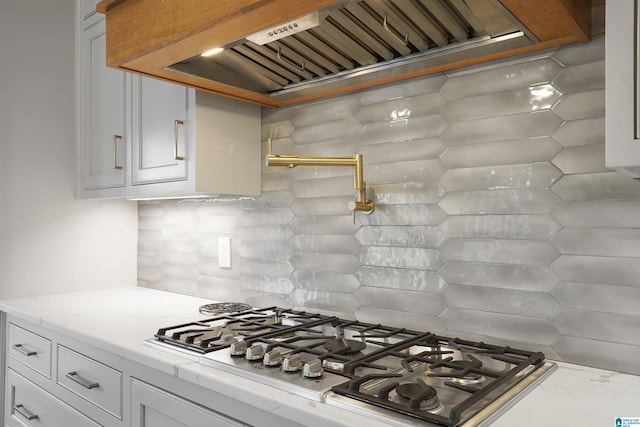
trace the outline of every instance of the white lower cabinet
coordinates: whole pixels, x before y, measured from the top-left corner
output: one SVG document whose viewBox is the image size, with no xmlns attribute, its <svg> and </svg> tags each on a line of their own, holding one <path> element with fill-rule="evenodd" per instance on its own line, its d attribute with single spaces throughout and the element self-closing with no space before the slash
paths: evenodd
<svg viewBox="0 0 640 427">
<path fill-rule="evenodd" d="M 10 356 L 24 365 L 47 378 L 51 378 L 51 359 L 52 361 L 51 342 L 49 339 L 40 336 L 13 324 L 9 324 L 7 336 L 7 349 Z"/>
<path fill-rule="evenodd" d="M 218 413 L 202 407 L 163 390 L 132 378 L 131 386 L 132 416 L 132 427 L 198 427 L 205 426 L 228 427 L 240 427 L 244 425 Z"/>
<path fill-rule="evenodd" d="M 57 363 L 57 383 L 100 408 L 118 418 L 122 418 L 122 373 L 119 371 L 94 360 L 63 346 L 59 345 Z"/>
<path fill-rule="evenodd" d="M 8 404 L 5 410 L 5 425 L 9 427 L 39 426 L 46 427 L 61 427 L 65 426 L 82 427 L 99 427 L 100 425 L 25 378 L 8 368 L 6 379 L 6 400 Z"/>
<path fill-rule="evenodd" d="M 253 424 L 265 417 L 256 409 L 208 389 L 183 381 L 117 354 L 105 351 L 22 319 L 0 313 L 0 336 L 4 335 L 4 382 L 4 427 L 82 427 L 86 426 L 121 427 L 201 427 L 205 426 L 240 427 L 250 425 L 235 419 L 241 417 Z M 269 419 L 269 425 L 292 425 L 277 418 Z"/>
</svg>

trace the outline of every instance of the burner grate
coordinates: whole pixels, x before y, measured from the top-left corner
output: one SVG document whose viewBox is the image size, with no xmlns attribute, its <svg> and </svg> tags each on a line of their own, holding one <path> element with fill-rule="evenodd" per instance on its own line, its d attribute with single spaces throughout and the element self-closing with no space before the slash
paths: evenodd
<svg viewBox="0 0 640 427">
<path fill-rule="evenodd" d="M 236 302 L 225 302 L 223 303 L 212 303 L 203 305 L 199 307 L 199 313 L 206 315 L 214 315 L 226 313 L 232 313 L 249 310 L 253 307 L 249 304 Z"/>
</svg>

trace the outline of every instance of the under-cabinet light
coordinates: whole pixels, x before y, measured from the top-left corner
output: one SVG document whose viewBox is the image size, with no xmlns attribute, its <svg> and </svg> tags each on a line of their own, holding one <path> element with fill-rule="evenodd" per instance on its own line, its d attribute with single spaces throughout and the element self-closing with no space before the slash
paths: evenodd
<svg viewBox="0 0 640 427">
<path fill-rule="evenodd" d="M 217 47 L 206 51 L 201 54 L 202 57 L 208 57 L 213 56 L 220 53 L 225 49 L 221 47 Z"/>
<path fill-rule="evenodd" d="M 204 199 L 219 196 L 215 194 L 203 194 L 201 195 L 193 195 L 173 196 L 169 196 L 147 197 L 131 197 L 127 200 L 134 201 L 148 201 L 165 200 L 188 199 Z"/>
</svg>

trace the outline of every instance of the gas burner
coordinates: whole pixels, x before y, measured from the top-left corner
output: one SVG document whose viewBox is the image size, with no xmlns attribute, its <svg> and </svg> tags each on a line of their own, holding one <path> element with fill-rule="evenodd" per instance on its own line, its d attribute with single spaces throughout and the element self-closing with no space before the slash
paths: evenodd
<svg viewBox="0 0 640 427">
<path fill-rule="evenodd" d="M 336 338 L 327 340 L 323 345 L 324 348 L 330 352 L 338 354 L 354 354 L 359 352 L 366 348 L 366 344 L 364 342 L 360 341 L 341 338 Z"/>
<path fill-rule="evenodd" d="M 482 362 L 472 356 L 468 356 L 474 360 L 454 360 L 448 363 L 452 368 L 464 371 L 467 371 L 473 369 L 478 369 L 482 367 Z"/>
<path fill-rule="evenodd" d="M 504 401 L 508 401 L 524 387 L 532 387 L 537 380 L 551 371 L 555 365 L 545 362 L 543 354 L 442 336 L 428 332 L 341 319 L 336 317 L 276 307 L 258 309 L 227 304 L 203 306 L 226 312 L 214 316 L 159 329 L 148 345 L 197 356 L 197 362 L 313 400 L 378 417 L 390 425 L 398 425 L 397 420 L 409 417 L 412 426 L 424 421 L 431 426 L 482 425 L 489 415 Z"/>
<path fill-rule="evenodd" d="M 473 369 L 478 369 L 482 368 L 482 363 L 478 360 L 474 358 L 474 360 L 455 360 L 449 363 L 452 368 L 459 370 L 459 372 L 446 377 L 449 382 L 465 386 L 481 384 L 486 381 L 486 377 L 477 373 L 470 371 Z"/>
<path fill-rule="evenodd" d="M 395 389 L 396 395 L 400 403 L 406 404 L 412 409 L 417 409 L 429 412 L 433 414 L 438 414 L 442 412 L 445 407 L 438 398 L 436 389 L 424 383 L 422 380 L 418 379 L 417 382 L 399 384 Z"/>
<path fill-rule="evenodd" d="M 446 378 L 449 383 L 457 384 L 463 386 L 475 385 L 484 383 L 486 380 L 485 376 L 473 373 L 470 373 L 466 375 L 461 377 L 455 377 L 451 376 Z"/>
<path fill-rule="evenodd" d="M 224 303 L 212 303 L 203 305 L 199 307 L 199 312 L 204 315 L 215 315 L 225 313 L 231 313 L 243 311 L 251 309 L 251 305 L 245 303 L 229 302 Z"/>
</svg>

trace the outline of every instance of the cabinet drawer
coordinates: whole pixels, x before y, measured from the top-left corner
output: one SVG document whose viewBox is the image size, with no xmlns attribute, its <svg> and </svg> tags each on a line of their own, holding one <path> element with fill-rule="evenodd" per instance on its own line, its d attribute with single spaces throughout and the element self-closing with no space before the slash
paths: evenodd
<svg viewBox="0 0 640 427">
<path fill-rule="evenodd" d="M 59 345 L 57 363 L 57 383 L 118 418 L 122 417 L 122 373 L 63 346 Z"/>
<path fill-rule="evenodd" d="M 84 427 L 99 427 L 99 425 L 79 412 L 64 403 L 10 369 L 7 369 L 7 383 L 6 387 L 8 404 L 5 419 L 6 426 L 11 427 L 37 426 L 42 427 L 59 427 L 63 426 Z"/>
<path fill-rule="evenodd" d="M 198 427 L 205 426 L 228 427 L 244 427 L 242 424 L 221 414 L 195 404 L 165 391 L 144 383 L 133 378 L 131 383 L 132 403 L 132 426 L 139 427 L 165 426 L 170 427 Z"/>
<path fill-rule="evenodd" d="M 46 377 L 51 379 L 51 341 L 22 328 L 10 323 L 8 326 L 8 351 L 9 355 Z"/>
</svg>

